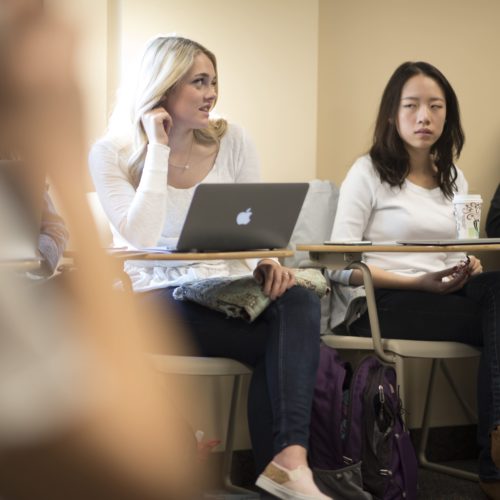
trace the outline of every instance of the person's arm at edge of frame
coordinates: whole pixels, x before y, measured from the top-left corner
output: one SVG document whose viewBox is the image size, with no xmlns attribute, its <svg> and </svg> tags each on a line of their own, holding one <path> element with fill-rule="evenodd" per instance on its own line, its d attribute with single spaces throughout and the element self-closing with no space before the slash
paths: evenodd
<svg viewBox="0 0 500 500">
<path fill-rule="evenodd" d="M 35 274 L 46 276 L 52 275 L 55 271 L 65 249 L 69 238 L 69 233 L 63 219 L 57 212 L 47 190 L 44 195 L 42 214 L 38 244 L 38 249 L 41 254 L 43 259 L 40 269 Z"/>
</svg>

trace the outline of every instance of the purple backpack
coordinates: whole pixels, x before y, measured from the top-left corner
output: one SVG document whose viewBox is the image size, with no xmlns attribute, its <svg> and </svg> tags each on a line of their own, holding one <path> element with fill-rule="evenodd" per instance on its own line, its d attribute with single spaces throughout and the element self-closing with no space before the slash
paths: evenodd
<svg viewBox="0 0 500 500">
<path fill-rule="evenodd" d="M 313 470 L 330 471 L 334 474 L 345 467 L 360 464 L 363 490 L 370 493 L 375 499 L 386 500 L 406 499 L 415 500 L 417 495 L 417 462 L 414 449 L 401 415 L 402 409 L 398 391 L 395 369 L 391 366 L 383 363 L 374 355 L 364 357 L 353 373 L 349 364 L 342 360 L 336 350 L 321 344 L 320 361 L 313 401 L 310 431 L 310 462 Z"/>
</svg>

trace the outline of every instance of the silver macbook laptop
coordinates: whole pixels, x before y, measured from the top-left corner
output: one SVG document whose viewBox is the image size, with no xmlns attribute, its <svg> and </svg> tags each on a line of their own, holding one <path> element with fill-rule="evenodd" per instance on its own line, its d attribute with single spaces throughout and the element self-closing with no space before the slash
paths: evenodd
<svg viewBox="0 0 500 500">
<path fill-rule="evenodd" d="M 288 244 L 309 187 L 309 183 L 237 183 L 211 184 L 207 183 L 199 185 L 196 189 L 182 230 L 174 251 L 237 251 L 261 249 L 285 248 Z"/>
<path fill-rule="evenodd" d="M 0 255 L 1 260 L 15 261 L 40 260 L 40 255 L 38 251 L 38 242 L 45 185 L 45 176 L 43 172 L 29 170 L 22 161 L 8 160 L 0 160 L 0 193 L 2 204 Z"/>
<path fill-rule="evenodd" d="M 465 244 L 468 245 L 493 244 L 500 244 L 500 238 L 473 238 L 469 239 L 440 239 L 418 240 L 407 240 L 397 241 L 396 243 L 404 245 L 427 245 L 448 246 Z"/>
</svg>

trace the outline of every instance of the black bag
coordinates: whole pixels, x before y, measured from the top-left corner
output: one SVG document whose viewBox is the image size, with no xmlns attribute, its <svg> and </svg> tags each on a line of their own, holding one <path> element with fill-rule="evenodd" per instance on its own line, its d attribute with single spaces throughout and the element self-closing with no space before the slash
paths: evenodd
<svg viewBox="0 0 500 500">
<path fill-rule="evenodd" d="M 315 482 L 322 492 L 336 499 L 349 500 L 372 500 L 373 496 L 368 492 L 363 490 L 362 474 L 361 469 L 361 463 L 359 462 L 352 465 L 335 470 L 325 470 L 314 468 L 313 473 Z"/>
</svg>

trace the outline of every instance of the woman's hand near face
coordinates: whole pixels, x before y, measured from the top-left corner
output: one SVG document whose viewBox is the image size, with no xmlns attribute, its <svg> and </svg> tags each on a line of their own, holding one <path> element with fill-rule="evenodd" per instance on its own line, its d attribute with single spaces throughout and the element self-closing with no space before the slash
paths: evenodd
<svg viewBox="0 0 500 500">
<path fill-rule="evenodd" d="M 172 119 L 168 112 L 162 107 L 157 107 L 145 113 L 144 114 L 141 119 L 149 144 L 154 143 L 168 145 L 169 141 L 169 136 L 168 136 L 173 125 Z"/>
<path fill-rule="evenodd" d="M 268 259 L 264 259 L 259 262 L 253 274 L 256 281 L 262 285 L 262 289 L 264 294 L 274 300 L 281 296 L 285 291 L 296 284 L 295 276 L 293 272 L 290 268 L 284 267 L 272 260 Z"/>
</svg>

